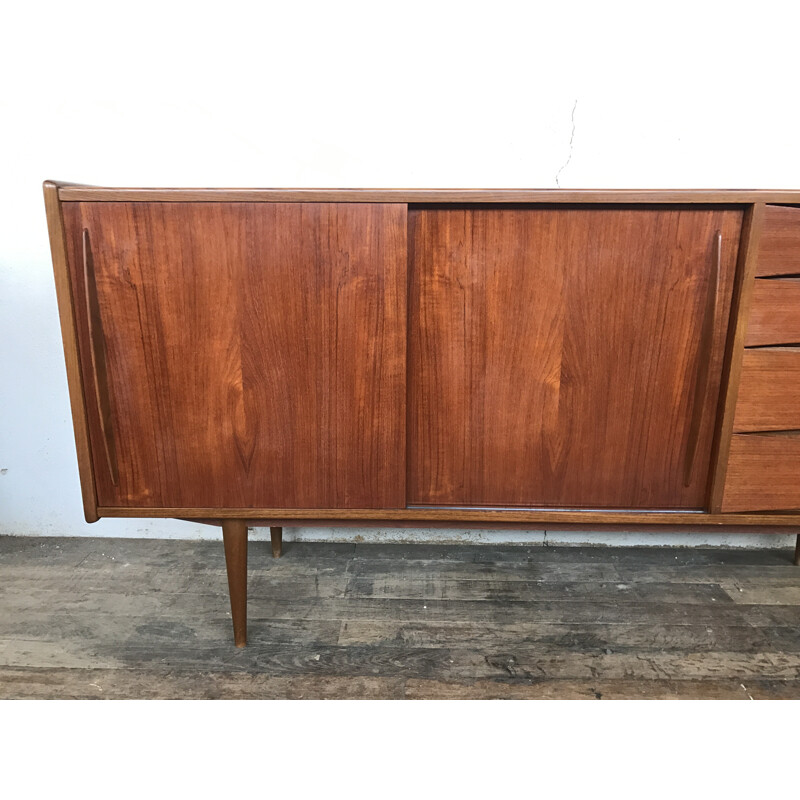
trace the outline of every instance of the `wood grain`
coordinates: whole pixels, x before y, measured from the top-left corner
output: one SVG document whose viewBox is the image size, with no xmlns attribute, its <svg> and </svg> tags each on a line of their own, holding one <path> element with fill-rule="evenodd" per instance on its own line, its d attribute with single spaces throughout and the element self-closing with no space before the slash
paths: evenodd
<svg viewBox="0 0 800 800">
<path fill-rule="evenodd" d="M 757 276 L 783 275 L 800 275 L 800 208 L 774 205 L 767 205 L 759 255 Z"/>
<path fill-rule="evenodd" d="M 86 401 L 82 379 L 80 356 L 78 351 L 74 299 L 67 257 L 67 247 L 61 208 L 58 198 L 58 185 L 47 180 L 43 187 L 59 314 L 73 424 L 85 520 L 90 523 L 98 520 L 96 491 L 86 410 Z"/>
<path fill-rule="evenodd" d="M 708 510 L 717 514 L 721 508 L 740 380 L 745 340 L 754 288 L 760 238 L 766 206 L 758 202 L 745 210 L 739 249 L 733 297 L 731 305 L 727 348 L 723 367 L 717 428 L 712 449 L 711 479 L 709 483 Z"/>
<path fill-rule="evenodd" d="M 272 554 L 274 558 L 279 558 L 282 554 L 282 526 L 270 526 L 270 530 Z"/>
<path fill-rule="evenodd" d="M 512 506 L 521 505 L 605 508 L 703 508 L 742 214 L 741 210 L 644 208 L 498 209 L 428 209 L 410 212 L 411 303 L 409 313 L 409 502 L 413 505 Z M 683 486 L 683 468 L 699 357 L 699 344 L 716 232 L 723 232 L 719 301 L 709 372 L 711 376 L 691 485 Z"/>
<path fill-rule="evenodd" d="M 788 344 L 800 344 L 800 277 L 790 279 L 759 279 L 755 281 L 753 302 L 745 342 L 746 346 L 758 346 Z"/>
<path fill-rule="evenodd" d="M 434 523 L 438 526 L 492 528 L 496 526 L 538 530 L 540 526 L 584 530 L 588 527 L 612 526 L 626 531 L 641 527 L 655 529 L 678 525 L 701 530 L 714 528 L 719 530 L 761 528 L 766 532 L 773 532 L 774 528 L 800 525 L 800 514 L 730 514 L 689 511 L 564 510 L 491 507 L 487 508 L 457 507 L 410 507 L 403 509 L 354 509 L 332 508 L 323 509 L 271 508 L 215 508 L 183 507 L 138 508 L 99 506 L 98 511 L 102 517 L 202 519 L 240 518 L 257 521 L 253 524 L 288 526 L 292 520 L 302 520 L 304 525 L 328 525 L 333 519 L 341 524 L 356 523 L 371 523 L 366 527 L 381 527 L 390 522 L 399 526 L 417 526 L 421 523 Z"/>
<path fill-rule="evenodd" d="M 723 512 L 774 510 L 800 510 L 800 433 L 753 433 L 733 435 L 722 507 Z"/>
<path fill-rule="evenodd" d="M 800 429 L 800 348 L 765 348 L 745 351 L 734 426 L 734 432 Z"/>
<path fill-rule="evenodd" d="M 721 263 L 723 242 L 721 231 L 716 231 L 713 238 L 712 270 L 708 278 L 707 301 L 703 316 L 702 328 L 698 345 L 698 369 L 695 379 L 694 395 L 691 406 L 691 414 L 684 466 L 684 486 L 688 487 L 691 483 L 700 432 L 708 409 L 706 401 L 711 377 L 711 364 L 714 354 L 714 344 L 719 323 L 717 309 L 719 297 Z"/>
<path fill-rule="evenodd" d="M 248 531 L 246 522 L 239 520 L 224 520 L 222 527 L 223 539 L 228 580 L 230 602 L 235 646 L 241 648 L 247 645 L 247 591 Z"/>
<path fill-rule="evenodd" d="M 406 209 L 401 205 L 64 203 L 73 286 L 83 291 L 79 262 L 81 230 L 90 232 L 99 304 L 107 346 L 108 377 L 119 470 L 117 487 L 98 468 L 99 447 L 93 448 L 101 505 L 140 508 L 171 506 L 215 507 L 374 508 L 404 506 L 406 295 Z M 82 360 L 88 357 L 87 320 L 78 308 Z M 89 403 L 92 442 L 102 442 L 97 410 Z"/>
<path fill-rule="evenodd" d="M 457 681 L 395 677 L 313 675 L 272 675 L 230 672 L 208 673 L 192 668 L 164 671 L 156 668 L 116 669 L 80 669 L 49 667 L 0 668 L 0 697 L 22 699 L 188 699 L 313 700 L 338 699 L 475 700 L 480 699 L 557 700 L 582 699 L 596 701 L 630 699 L 724 699 L 729 700 L 800 699 L 800 683 L 793 680 L 747 679 L 746 687 L 740 678 L 658 679 L 643 681 L 639 679 L 572 681 L 560 679 L 510 682 L 489 679 Z"/>
<path fill-rule="evenodd" d="M 88 231 L 84 229 L 82 233 L 82 258 L 86 316 L 88 328 L 88 338 L 91 368 L 91 379 L 95 388 L 95 399 L 98 412 L 98 418 L 109 475 L 113 485 L 118 485 L 118 473 L 111 406 L 108 392 L 107 353 L 102 318 L 100 313 L 91 247 Z"/>
<path fill-rule="evenodd" d="M 0 584 L 7 613 L 0 615 L 0 697 L 56 698 L 459 697 L 725 697 L 736 698 L 799 697 L 800 631 L 796 623 L 800 598 L 789 549 L 627 548 L 330 544 L 295 542 L 281 561 L 272 561 L 267 542 L 251 542 L 249 645 L 235 652 L 227 642 L 231 621 L 226 612 L 225 563 L 219 542 L 0 536 Z"/>
<path fill-rule="evenodd" d="M 287 188 L 116 188 L 61 184 L 58 195 L 62 201 L 126 202 L 313 202 L 415 203 L 656 203 L 705 204 L 800 203 L 800 190 L 735 190 L 701 189 L 679 190 L 604 189 L 443 189 Z"/>
</svg>

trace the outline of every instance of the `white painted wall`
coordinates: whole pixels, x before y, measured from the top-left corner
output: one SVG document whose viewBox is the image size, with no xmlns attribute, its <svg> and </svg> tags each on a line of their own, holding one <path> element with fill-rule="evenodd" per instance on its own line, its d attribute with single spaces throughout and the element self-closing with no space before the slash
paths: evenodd
<svg viewBox="0 0 800 800">
<path fill-rule="evenodd" d="M 495 187 L 800 188 L 797 3 L 786 2 L 564 2 L 353 2 L 167 2 L 28 2 L 4 7 L 0 43 L 0 534 L 213 537 L 215 529 L 175 521 L 103 520 L 89 527 L 83 520 L 41 188 L 44 178 L 117 186 L 403 187 Z M 662 542 L 722 542 L 715 537 L 631 535 L 619 537 L 548 533 L 547 541 Z M 481 539 L 543 541 L 544 534 L 470 533 Z M 366 531 L 295 531 L 287 536 L 367 536 Z M 789 545 L 786 537 L 739 537 L 731 543 Z M 371 536 L 453 537 L 452 532 L 371 532 Z"/>
</svg>

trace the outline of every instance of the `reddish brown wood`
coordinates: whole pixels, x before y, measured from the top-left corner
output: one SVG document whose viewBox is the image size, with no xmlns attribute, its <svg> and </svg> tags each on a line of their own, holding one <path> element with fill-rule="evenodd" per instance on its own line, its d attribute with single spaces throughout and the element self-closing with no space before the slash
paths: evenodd
<svg viewBox="0 0 800 800">
<path fill-rule="evenodd" d="M 73 283 L 83 293 L 80 250 L 84 227 L 91 237 L 98 300 L 107 348 L 108 382 L 119 471 L 119 486 L 114 486 L 100 457 L 103 439 L 97 403 L 88 405 L 100 505 L 146 508 L 163 506 L 226 507 L 367 508 L 400 507 L 405 504 L 406 207 L 360 204 L 66 203 L 64 207 Z M 82 361 L 89 362 L 88 322 L 85 309 L 77 309 Z"/>
<path fill-rule="evenodd" d="M 781 275 L 800 275 L 800 208 L 774 205 L 769 205 L 766 209 L 758 261 L 757 276 Z"/>
<path fill-rule="evenodd" d="M 44 181 L 43 189 L 62 336 L 80 480 L 85 520 L 91 523 L 98 520 L 96 489 L 93 468 L 84 389 L 76 335 L 75 305 L 67 258 L 67 250 L 61 204 L 58 198 L 58 185 L 51 181 Z"/>
<path fill-rule="evenodd" d="M 691 416 L 684 468 L 684 486 L 688 487 L 691 483 L 700 432 L 704 419 L 704 415 L 708 413 L 706 399 L 711 378 L 711 364 L 714 354 L 714 343 L 717 329 L 720 324 L 717 311 L 723 241 L 721 232 L 717 231 L 713 237 L 712 269 L 708 279 L 708 297 L 704 313 L 701 334 L 699 343 L 698 370 L 695 382 L 695 389 L 691 409 Z"/>
<path fill-rule="evenodd" d="M 800 429 L 800 348 L 765 348 L 745 351 L 734 425 L 734 432 L 781 430 Z"/>
<path fill-rule="evenodd" d="M 59 187 L 59 198 L 64 201 L 125 202 L 288 202 L 436 203 L 650 203 L 703 204 L 800 203 L 800 190 L 725 190 L 703 189 L 676 190 L 606 189 L 333 189 L 307 188 L 301 189 L 261 188 L 113 188 L 61 183 Z"/>
<path fill-rule="evenodd" d="M 412 267 L 410 319 L 409 502 L 422 505 L 521 505 L 614 508 L 699 508 L 704 505 L 715 413 L 742 214 L 741 210 L 666 208 L 586 209 L 423 209 L 409 216 Z M 696 465 L 689 487 L 683 485 L 683 471 L 700 349 L 701 330 L 711 274 L 715 232 L 723 236 L 718 308 L 709 367 L 711 378 L 698 439 Z"/>
<path fill-rule="evenodd" d="M 234 635 L 235 647 L 245 647 L 247 640 L 247 554 L 248 544 L 247 540 L 248 530 L 246 522 L 242 520 L 225 520 L 222 525 L 224 546 Z"/>
<path fill-rule="evenodd" d="M 108 390 L 108 381 L 106 361 L 106 348 L 101 315 L 100 314 L 91 248 L 88 231 L 84 229 L 82 233 L 82 257 L 85 298 L 85 309 L 88 327 L 88 338 L 91 366 L 91 379 L 94 384 L 99 423 L 109 476 L 113 485 L 118 485 L 118 474 L 115 443 L 112 427 L 113 422 Z"/>
<path fill-rule="evenodd" d="M 722 512 L 778 510 L 800 510 L 800 432 L 787 433 L 763 433 L 737 434 L 733 436 L 722 507 Z"/>
<path fill-rule="evenodd" d="M 745 342 L 746 346 L 758 346 L 782 344 L 800 344 L 800 277 L 787 279 L 759 279 L 755 281 L 753 303 Z"/>
<path fill-rule="evenodd" d="M 721 505 L 740 379 L 745 336 L 752 299 L 760 232 L 762 228 L 765 208 L 764 204 L 759 203 L 745 209 L 731 307 L 726 350 L 723 365 L 717 426 L 712 446 L 711 472 L 707 509 L 713 513 L 718 513 Z"/>
<path fill-rule="evenodd" d="M 272 554 L 274 558 L 279 558 L 282 554 L 282 527 L 277 527 L 274 526 L 270 527 L 271 543 Z"/>
<path fill-rule="evenodd" d="M 677 520 L 664 519 L 661 523 L 634 521 L 604 523 L 593 521 L 571 522 L 563 521 L 571 516 L 571 512 L 549 512 L 546 529 L 559 531 L 636 532 L 662 533 L 679 528 L 681 533 L 768 534 L 780 534 L 795 533 L 800 525 L 800 516 L 791 512 L 729 513 L 724 515 L 699 512 L 634 512 L 640 520 L 643 515 L 652 520 L 659 514 L 663 517 L 667 515 L 682 514 Z M 438 519 L 435 524 L 436 529 L 455 530 L 511 530 L 527 532 L 534 538 L 541 533 L 541 528 L 516 520 L 512 522 L 495 520 L 492 512 L 477 512 L 471 511 L 471 521 L 465 521 L 455 515 L 446 520 Z M 356 519 L 336 518 L 336 528 L 370 529 L 384 528 L 388 522 L 384 519 Z M 431 529 L 430 521 L 414 518 L 400 521 L 393 527 L 413 529 Z M 297 519 L 247 519 L 249 527 L 260 527 L 276 521 L 285 526 L 298 525 Z M 331 519 L 303 519 L 303 527 L 330 527 Z M 502 513 L 505 518 L 528 513 L 530 520 L 530 512 L 516 510 Z M 412 531 L 404 540 L 412 542 L 416 537 Z M 453 511 L 440 508 L 435 511 Z M 580 512 L 586 515 L 593 512 Z"/>
<path fill-rule="evenodd" d="M 303 525 L 328 526 L 333 522 L 345 524 L 353 522 L 377 528 L 390 522 L 396 527 L 427 525 L 450 527 L 476 525 L 488 528 L 503 525 L 525 529 L 551 528 L 561 524 L 580 526 L 581 530 L 612 525 L 619 530 L 633 530 L 632 526 L 645 526 L 655 529 L 686 525 L 695 528 L 710 526 L 719 531 L 742 530 L 746 528 L 783 528 L 800 526 L 800 513 L 710 513 L 694 510 L 587 510 L 510 507 L 447 507 L 414 506 L 403 509 L 291 509 L 232 508 L 218 509 L 196 508 L 163 508 L 135 509 L 120 507 L 98 507 L 102 517 L 136 518 L 175 518 L 193 520 L 211 518 L 212 513 L 218 519 L 246 519 L 250 525 L 289 525 L 302 521 Z"/>
<path fill-rule="evenodd" d="M 210 208 L 223 205 L 214 201 L 230 199 L 232 205 L 238 209 L 252 205 L 244 200 L 257 200 L 260 204 L 282 206 L 282 200 L 291 199 L 302 203 L 306 207 L 313 207 L 317 200 L 339 200 L 353 205 L 363 200 L 388 199 L 396 200 L 445 199 L 474 203 L 490 200 L 499 202 L 525 199 L 548 200 L 561 204 L 579 201 L 611 203 L 628 200 L 640 203 L 656 201 L 673 204 L 682 202 L 696 204 L 692 207 L 699 212 L 707 211 L 700 204 L 704 202 L 753 202 L 757 200 L 776 203 L 792 201 L 786 193 L 759 193 L 736 192 L 727 193 L 689 192 L 576 192 L 535 192 L 526 194 L 515 190 L 459 190 L 455 192 L 436 190 L 429 192 L 409 192 L 406 198 L 402 190 L 381 190 L 383 194 L 368 190 L 167 190 L 87 190 L 83 187 L 58 187 L 54 184 L 47 184 L 45 190 L 46 197 L 53 201 L 48 204 L 48 219 L 56 219 L 50 230 L 58 232 L 61 216 L 56 197 L 59 192 L 64 199 L 73 191 L 87 191 L 86 197 L 102 201 L 106 207 L 123 207 L 124 204 L 116 202 L 126 198 L 126 191 L 137 201 L 135 205 L 144 210 L 150 204 L 142 201 L 149 199 L 163 201 L 168 201 L 168 205 L 176 208 L 189 205 L 184 200 L 199 201 L 192 205 L 204 204 Z M 120 498 L 110 498 L 113 504 L 101 505 L 102 513 L 111 515 L 178 516 L 208 516 L 214 518 L 229 518 L 236 513 L 249 517 L 259 515 L 275 519 L 274 512 L 285 513 L 289 519 L 311 518 L 310 513 L 325 519 L 332 519 L 333 515 L 340 514 L 343 518 L 364 519 L 377 518 L 374 507 L 365 505 L 341 506 L 338 502 L 305 507 L 278 502 L 263 503 L 213 505 L 209 503 L 194 503 L 190 506 L 160 504 L 157 498 L 153 498 L 148 505 L 120 504 Z M 615 515 L 615 512 L 589 511 L 534 512 L 516 511 L 511 508 L 505 511 L 472 511 L 462 512 L 457 509 L 429 512 L 451 514 L 444 522 L 456 525 L 465 513 L 473 523 L 479 518 L 488 522 L 496 519 L 499 512 L 508 521 L 502 524 L 513 524 L 517 521 L 530 523 L 535 519 L 551 525 L 561 520 L 568 524 L 615 524 L 612 518 L 621 524 L 634 517 Z M 93 448 L 96 456 L 102 453 L 103 439 L 100 423 L 100 403 L 96 396 L 98 387 L 87 366 L 83 382 L 89 389 L 89 398 L 81 398 L 87 409 L 91 420 Z M 162 256 L 173 256 L 173 251 L 177 251 L 182 257 L 187 250 L 191 254 L 191 244 L 199 240 L 198 228 L 203 234 L 208 226 L 198 224 L 184 239 L 189 240 L 189 245 L 178 236 L 170 236 L 168 231 L 166 238 L 172 240 L 172 250 L 159 253 L 161 264 L 168 260 Z M 761 513 L 734 518 L 729 514 L 714 514 L 707 517 L 709 524 L 729 524 L 733 518 L 747 525 L 766 525 L 773 524 L 769 515 Z M 78 328 L 81 339 L 80 346 L 85 357 L 89 346 L 90 314 L 84 309 L 79 309 L 80 318 L 73 323 L 73 328 Z M 89 281 L 80 274 L 79 253 L 71 251 L 73 287 L 79 298 L 89 287 Z M 388 519 L 401 520 L 408 516 L 408 522 L 419 522 L 427 512 L 420 509 L 409 509 L 406 515 L 401 509 L 383 509 L 381 515 Z M 169 458 L 169 446 L 162 446 L 156 458 L 160 468 L 174 472 L 170 465 L 162 463 Z M 194 291 L 199 287 L 203 293 L 203 281 L 196 281 L 193 265 L 183 270 Z M 148 228 L 140 226 L 134 230 L 137 248 L 141 249 L 147 238 Z M 662 524 L 658 518 L 647 512 L 636 515 L 636 520 L 642 524 Z M 118 401 L 112 398 L 109 390 L 109 404 L 112 408 L 115 424 L 119 424 Z M 617 212 L 623 210 L 612 206 L 598 208 L 584 207 L 585 211 Z M 73 364 L 86 367 L 86 361 L 74 348 L 70 351 L 74 354 Z M 164 407 L 158 405 L 161 399 L 157 389 L 151 411 L 160 411 Z M 790 522 L 797 516 L 785 515 L 776 520 L 775 525 Z M 702 364 L 698 357 L 692 366 L 688 362 L 692 359 L 687 358 L 687 374 Z M 153 395 L 152 387 L 154 383 L 148 375 L 148 380 L 143 384 L 144 390 Z M 745 250 L 758 240 L 758 236 L 746 236 Z M 656 211 L 653 207 L 642 206 L 628 211 Z M 191 304 L 184 302 L 185 298 L 179 298 L 179 305 L 182 311 Z M 149 251 L 151 256 L 156 252 L 158 245 L 150 242 Z M 244 304 L 238 296 L 235 311 L 240 312 Z M 103 323 L 103 314 L 93 315 L 101 327 Z M 159 202 L 155 207 L 161 213 L 165 212 L 164 204 Z M 229 267 L 225 257 L 214 260 Z M 57 263 L 58 247 L 54 245 L 54 263 Z M 146 311 L 152 311 L 154 304 L 148 300 Z M 90 481 L 82 480 L 84 487 L 93 488 Z M 243 450 L 238 438 L 235 443 L 237 451 Z M 686 211 L 675 205 L 671 210 L 677 212 Z M 221 233 L 232 231 L 237 226 L 231 225 Z M 76 251 L 76 242 L 70 241 L 70 249 Z M 561 205 L 563 211 L 572 211 L 568 205 Z M 736 383 L 733 377 L 734 370 L 730 368 L 731 382 Z M 691 444 L 693 436 L 687 435 L 687 445 Z M 735 398 L 735 393 L 728 391 L 726 396 Z M 683 455 L 688 460 L 689 450 L 688 446 Z M 238 274 L 231 276 L 231 282 L 239 278 Z M 473 210 L 481 212 L 480 206 L 473 206 Z M 68 202 L 65 207 L 66 213 L 70 214 Z M 681 524 L 689 524 L 690 516 Z M 124 277 L 131 283 L 129 273 Z M 717 478 L 725 472 L 718 470 Z M 691 384 L 691 378 L 687 378 L 686 384 Z M 241 487 L 241 481 L 237 481 L 236 486 Z M 98 309 L 101 304 L 98 293 Z M 76 193 L 71 199 L 79 198 Z M 189 222 L 188 216 L 182 222 Z M 227 294 L 222 291 L 223 300 Z M 245 381 L 242 380 L 242 394 Z M 723 449 L 720 441 L 719 452 Z M 209 232 L 219 234 L 219 230 Z M 70 357 L 68 352 L 68 367 L 70 362 Z M 758 227 L 751 224 L 750 228 Z M 677 516 L 672 518 L 677 522 Z"/>
</svg>

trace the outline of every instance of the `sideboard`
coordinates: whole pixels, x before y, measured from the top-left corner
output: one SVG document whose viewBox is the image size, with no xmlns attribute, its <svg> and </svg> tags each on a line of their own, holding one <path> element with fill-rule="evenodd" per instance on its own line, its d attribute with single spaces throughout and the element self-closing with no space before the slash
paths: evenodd
<svg viewBox="0 0 800 800">
<path fill-rule="evenodd" d="M 90 523 L 101 517 L 166 517 L 200 520 L 222 526 L 236 645 L 246 643 L 247 526 L 271 526 L 273 555 L 280 555 L 283 525 L 361 525 L 797 532 L 800 528 L 800 191 L 115 189 L 47 182 L 44 188 L 85 515 Z"/>
</svg>

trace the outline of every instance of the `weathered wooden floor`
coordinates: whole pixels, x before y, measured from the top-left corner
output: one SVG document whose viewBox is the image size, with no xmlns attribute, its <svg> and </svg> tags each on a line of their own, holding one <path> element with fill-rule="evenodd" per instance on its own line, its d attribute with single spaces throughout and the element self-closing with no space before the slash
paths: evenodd
<svg viewBox="0 0 800 800">
<path fill-rule="evenodd" d="M 793 567 L 789 551 L 747 551 L 489 546 L 286 544 L 284 558 L 272 560 L 267 542 L 250 543 L 249 647 L 233 648 L 222 543 L 185 541 L 0 537 L 0 698 L 800 698 L 800 568 Z"/>
</svg>

